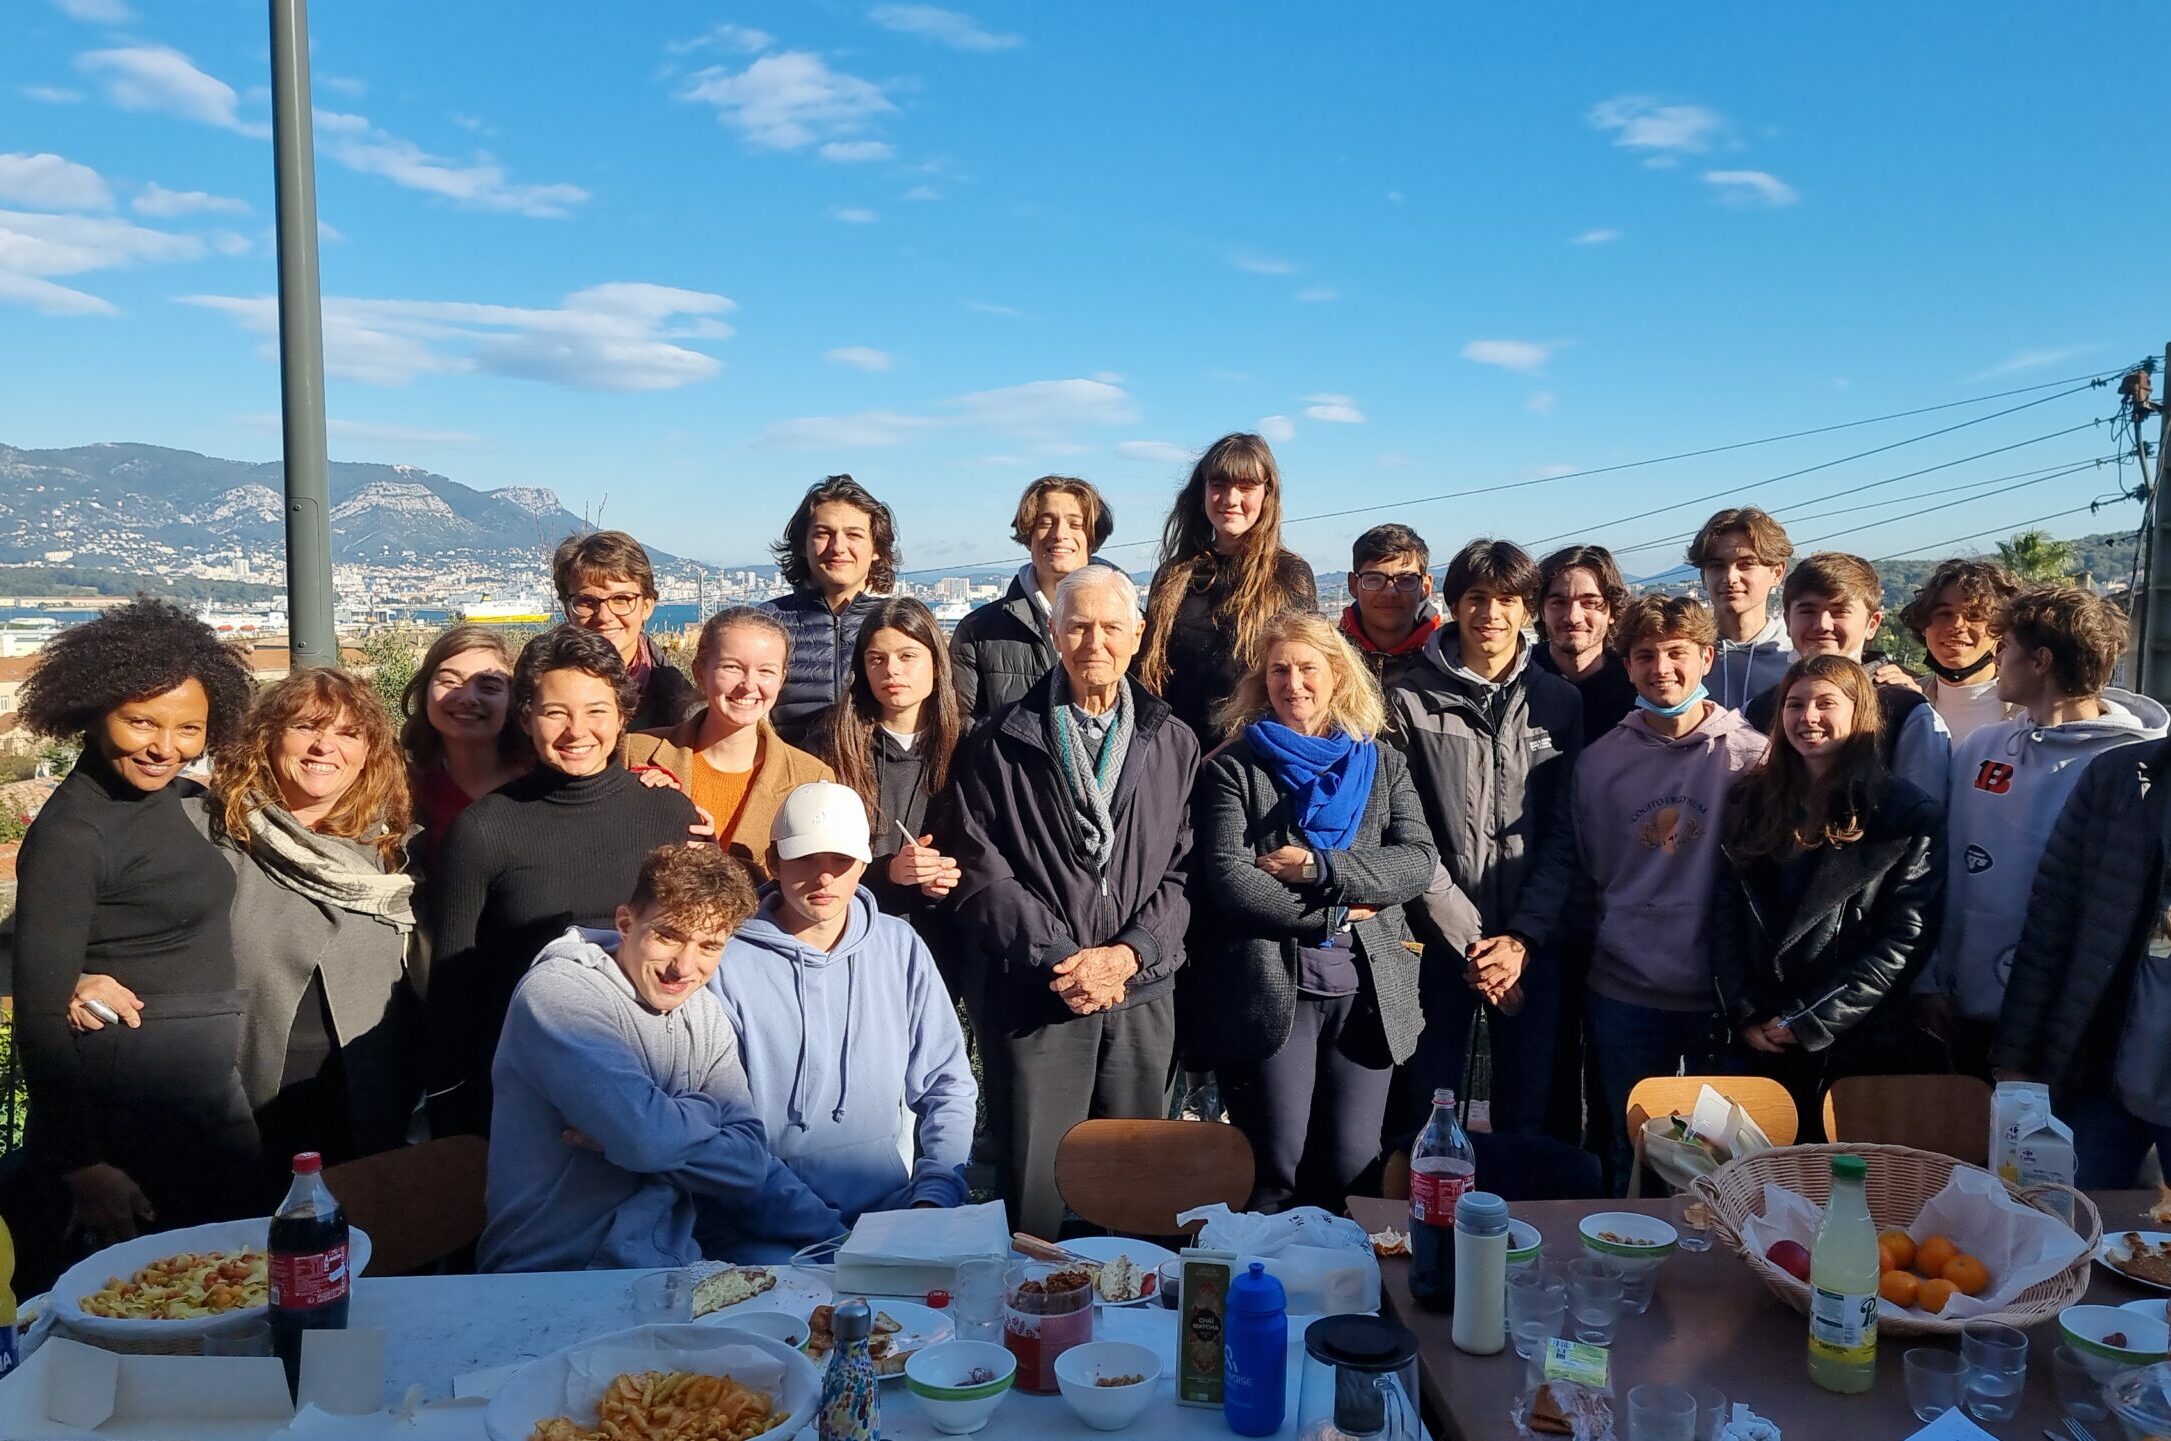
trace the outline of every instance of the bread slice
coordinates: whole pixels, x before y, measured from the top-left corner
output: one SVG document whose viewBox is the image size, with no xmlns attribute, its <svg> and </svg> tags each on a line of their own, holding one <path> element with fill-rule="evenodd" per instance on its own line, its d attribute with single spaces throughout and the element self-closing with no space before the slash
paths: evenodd
<svg viewBox="0 0 2171 1441">
<path fill-rule="evenodd" d="M 701 1279 L 694 1289 L 692 1315 L 697 1318 L 739 1304 L 771 1289 L 778 1283 L 774 1269 L 763 1267 L 727 1267 Z"/>
</svg>

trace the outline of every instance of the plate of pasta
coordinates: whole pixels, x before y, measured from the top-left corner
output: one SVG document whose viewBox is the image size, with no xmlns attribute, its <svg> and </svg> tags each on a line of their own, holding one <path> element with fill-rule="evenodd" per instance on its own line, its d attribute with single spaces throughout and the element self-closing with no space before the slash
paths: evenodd
<svg viewBox="0 0 2171 1441">
<path fill-rule="evenodd" d="M 583 1342 L 526 1365 L 502 1383 L 485 1410 L 485 1427 L 492 1441 L 750 1441 L 794 1437 L 814 1419 L 821 1388 L 817 1371 L 802 1354 L 772 1337 L 712 1324 L 649 1325 Z"/>
<path fill-rule="evenodd" d="M 267 1308 L 266 1248 L 269 1218 L 216 1223 L 142 1235 L 94 1253 L 66 1271 L 52 1289 L 50 1307 L 58 1325 L 89 1340 L 165 1341 L 203 1336 L 263 1317 Z M 358 1228 L 350 1227 L 349 1277 L 362 1273 L 371 1253 L 369 1237 Z"/>
</svg>

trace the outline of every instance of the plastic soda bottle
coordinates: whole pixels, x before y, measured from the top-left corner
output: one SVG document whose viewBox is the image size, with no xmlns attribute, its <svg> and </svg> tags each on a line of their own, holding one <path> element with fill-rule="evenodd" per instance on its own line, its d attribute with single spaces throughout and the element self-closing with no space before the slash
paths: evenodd
<svg viewBox="0 0 2171 1441">
<path fill-rule="evenodd" d="M 1432 1115 L 1412 1150 L 1410 1184 L 1412 1266 L 1409 1279 L 1413 1297 L 1424 1310 L 1443 1311 L 1452 1308 L 1455 1286 L 1454 1221 L 1457 1202 L 1475 1183 L 1474 1150 L 1457 1117 L 1453 1089 L 1436 1089 Z"/>
<path fill-rule="evenodd" d="M 303 1334 L 312 1329 L 345 1329 L 348 1321 L 350 1278 L 348 1270 L 349 1227 L 343 1210 L 323 1181 L 321 1156 L 313 1151 L 294 1156 L 292 1185 L 272 1219 L 268 1233 L 269 1317 L 274 1353 L 284 1362 L 290 1393 L 297 1389 Z"/>
<path fill-rule="evenodd" d="M 1875 1379 L 1880 1262 L 1875 1227 L 1868 1208 L 1865 1190 L 1867 1166 L 1863 1157 L 1835 1156 L 1831 1194 L 1811 1248 L 1811 1301 L 1808 1370 L 1813 1383 L 1840 1394 L 1860 1394 L 1870 1391 Z"/>
</svg>

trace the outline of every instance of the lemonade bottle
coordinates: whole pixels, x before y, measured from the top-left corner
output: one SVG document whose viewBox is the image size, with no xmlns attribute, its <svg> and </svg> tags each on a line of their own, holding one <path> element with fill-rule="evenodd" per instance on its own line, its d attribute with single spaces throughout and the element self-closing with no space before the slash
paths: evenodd
<svg viewBox="0 0 2171 1441">
<path fill-rule="evenodd" d="M 1868 1208 L 1865 1191 L 1867 1163 L 1861 1156 L 1835 1156 L 1831 1194 L 1811 1250 L 1811 1305 L 1808 1367 L 1811 1380 L 1825 1389 L 1844 1395 L 1868 1392 L 1874 1383 L 1880 1270 L 1876 1230 Z"/>
<path fill-rule="evenodd" d="M 4 1221 L 0 1219 L 0 1377 L 14 1370 L 19 1361 L 19 1345 L 17 1329 L 17 1306 L 11 1284 L 15 1263 L 12 1239 Z"/>
</svg>

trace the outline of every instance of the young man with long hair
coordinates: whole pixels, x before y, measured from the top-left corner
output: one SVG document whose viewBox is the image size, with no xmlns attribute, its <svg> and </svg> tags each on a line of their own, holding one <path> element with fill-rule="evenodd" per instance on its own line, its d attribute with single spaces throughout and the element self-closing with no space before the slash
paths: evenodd
<svg viewBox="0 0 2171 1441">
<path fill-rule="evenodd" d="M 1034 480 L 1021 496 L 1013 519 L 1012 536 L 1030 555 L 1001 599 L 973 610 L 956 627 L 949 643 L 959 703 L 969 725 L 1016 701 L 1057 663 L 1048 625 L 1054 591 L 1063 577 L 1087 564 L 1114 532 L 1113 510 L 1093 485 L 1074 476 L 1046 475 Z"/>
<path fill-rule="evenodd" d="M 1542 588 L 1541 633 L 1545 643 L 1533 649 L 1533 664 L 1574 684 L 1583 698 L 1585 747 L 1613 729 L 1635 707 L 1637 692 L 1615 639 L 1616 628 L 1628 605 L 1628 590 L 1611 552 L 1596 545 L 1574 545 L 1555 552 L 1539 563 Z"/>
<path fill-rule="evenodd" d="M 771 718 L 783 740 L 800 746 L 820 716 L 840 699 L 849 683 L 849 657 L 858 629 L 879 598 L 895 588 L 900 557 L 892 511 L 847 473 L 827 477 L 808 489 L 771 552 L 791 593 L 763 604 L 785 627 L 790 637 L 791 667 Z"/>
<path fill-rule="evenodd" d="M 2012 718 L 2016 709 L 1996 694 L 1998 628 L 2004 607 L 2022 588 L 2001 566 L 1979 559 L 1944 560 L 1922 584 L 1900 615 L 1903 623 L 1925 647 L 1925 663 L 1932 675 L 1922 683 L 1923 691 L 1946 724 L 1956 747 L 1978 728 Z"/>
</svg>

